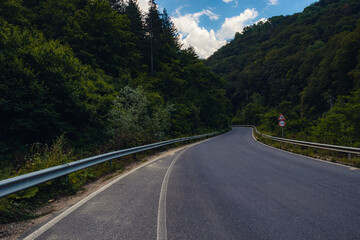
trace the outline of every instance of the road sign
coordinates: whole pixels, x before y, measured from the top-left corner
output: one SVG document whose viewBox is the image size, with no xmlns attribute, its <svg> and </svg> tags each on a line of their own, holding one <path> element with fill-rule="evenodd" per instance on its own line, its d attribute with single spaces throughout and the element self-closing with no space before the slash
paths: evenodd
<svg viewBox="0 0 360 240">
<path fill-rule="evenodd" d="M 281 114 L 278 119 L 279 121 L 284 120 L 285 120 L 285 117 Z"/>
<path fill-rule="evenodd" d="M 285 121 L 281 120 L 280 122 L 279 120 L 279 125 L 280 127 L 284 127 L 286 125 Z"/>
</svg>

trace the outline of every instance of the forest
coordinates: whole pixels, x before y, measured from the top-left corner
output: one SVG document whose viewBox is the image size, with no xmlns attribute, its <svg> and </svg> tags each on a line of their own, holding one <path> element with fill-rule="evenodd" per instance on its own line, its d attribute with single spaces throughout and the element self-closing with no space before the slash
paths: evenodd
<svg viewBox="0 0 360 240">
<path fill-rule="evenodd" d="M 285 137 L 289 138 L 334 144 L 360 147 L 360 2 L 356 0 L 321 0 L 305 8 L 303 12 L 288 16 L 277 16 L 245 28 L 242 33 L 236 33 L 235 38 L 206 60 L 206 65 L 228 82 L 227 96 L 231 99 L 233 106 L 233 124 L 255 124 L 263 131 L 281 136 L 281 129 L 278 125 L 278 118 L 281 113 L 286 117 Z"/>
<path fill-rule="evenodd" d="M 79 152 L 93 151 L 91 149 L 119 149 L 171 138 L 223 129 L 227 126 L 230 119 L 230 100 L 225 96 L 227 83 L 212 72 L 196 54 L 192 48 L 182 50 L 177 31 L 166 11 L 160 12 L 154 0 L 149 1 L 149 13 L 141 12 L 136 0 L 123 1 L 109 0 L 1 0 L 0 5 L 0 138 L 0 166 L 21 165 L 26 163 L 25 157 L 34 144 L 51 144 L 60 137 Z"/>
<path fill-rule="evenodd" d="M 232 40 L 206 60 L 200 59 L 192 48 L 183 49 L 177 31 L 166 10 L 160 11 L 154 0 L 149 0 L 149 12 L 143 13 L 135 0 L 1 0 L 0 8 L 0 180 L 106 152 L 178 137 L 203 133 L 227 128 L 229 124 L 254 124 L 263 132 L 281 136 L 281 129 L 278 125 L 278 118 L 281 113 L 286 117 L 285 137 L 289 138 L 334 144 L 360 147 L 360 2 L 356 0 L 321 0 L 305 8 L 303 12 L 288 16 L 277 16 L 247 27 Z M 33 209 L 46 203 L 50 199 L 76 192 L 87 182 L 94 180 L 115 168 L 122 169 L 125 162 L 114 162 L 111 166 L 105 165 L 72 173 L 65 179 L 58 179 L 16 194 L 0 199 L 0 223 L 17 221 L 36 217 Z"/>
<path fill-rule="evenodd" d="M 67 163 L 99 154 L 174 138 L 211 132 L 227 128 L 231 118 L 231 102 L 226 96 L 227 82 L 212 72 L 196 54 L 192 48 L 182 49 L 177 31 L 166 10 L 160 11 L 154 0 L 150 0 L 148 12 L 141 12 L 137 0 L 0 0 L 0 180 Z M 88 168 L 8 196 L 0 199 L 0 224 L 37 217 L 36 209 L 52 199 L 73 194 L 82 189 L 84 184 L 94 181 L 104 175 L 123 170 L 129 164 L 145 157 L 136 155 Z"/>
</svg>

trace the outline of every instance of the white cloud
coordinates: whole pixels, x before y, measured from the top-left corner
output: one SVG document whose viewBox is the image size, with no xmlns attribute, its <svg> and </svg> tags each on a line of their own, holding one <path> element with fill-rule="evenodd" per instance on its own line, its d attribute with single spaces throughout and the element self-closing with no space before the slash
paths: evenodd
<svg viewBox="0 0 360 240">
<path fill-rule="evenodd" d="M 278 5 L 279 4 L 279 0 L 268 0 L 268 5 Z"/>
<path fill-rule="evenodd" d="M 178 16 L 172 18 L 172 19 L 180 34 L 180 38 L 183 44 L 183 48 L 187 48 L 191 46 L 195 49 L 196 53 L 201 57 L 206 58 L 208 57 L 220 47 L 226 44 L 226 40 L 221 40 L 219 41 L 216 37 L 214 30 L 209 31 L 199 26 L 200 17 L 204 15 L 208 16 L 211 20 L 216 20 L 220 17 L 209 10 L 204 10 L 200 12 L 192 14 L 180 15 L 179 9 L 177 9 Z"/>
<path fill-rule="evenodd" d="M 260 22 L 264 23 L 268 21 L 268 19 L 266 18 L 261 18 L 261 19 L 255 22 L 254 24 L 258 24 Z"/>
<path fill-rule="evenodd" d="M 241 32 L 246 25 L 251 23 L 250 21 L 254 19 L 258 16 L 258 12 L 254 9 L 247 9 L 238 16 L 230 18 L 226 18 L 220 29 L 215 32 L 213 29 L 209 30 L 199 26 L 201 16 L 208 16 L 212 20 L 218 20 L 219 16 L 209 10 L 205 10 L 192 14 L 181 15 L 180 11 L 181 7 L 176 10 L 176 16 L 171 18 L 179 32 L 179 36 L 183 45 L 183 48 L 193 47 L 198 55 L 203 58 L 206 58 L 213 54 L 216 50 L 223 46 L 227 43 L 227 39 L 233 38 L 236 32 Z"/>
<path fill-rule="evenodd" d="M 258 12 L 254 9 L 246 9 L 245 11 L 238 16 L 237 16 L 230 18 L 226 18 L 224 23 L 222 25 L 220 30 L 216 34 L 219 39 L 228 39 L 233 37 L 236 32 L 242 32 L 243 28 L 249 23 L 249 21 L 254 19 L 258 16 Z"/>
<path fill-rule="evenodd" d="M 231 6 L 234 8 L 237 8 L 239 3 L 239 0 L 221 0 L 224 2 L 228 4 L 229 3 L 233 2 L 235 3 Z"/>
<path fill-rule="evenodd" d="M 138 0 L 138 2 L 140 9 L 144 12 L 148 12 L 149 4 L 148 6 L 149 1 L 147 0 Z"/>
<path fill-rule="evenodd" d="M 218 20 L 220 16 L 214 13 L 209 10 L 205 10 L 204 8 L 201 12 L 199 12 L 192 14 L 187 14 L 182 16 L 180 12 L 183 7 L 181 6 L 175 10 L 177 15 L 177 17 L 183 17 L 194 20 L 195 21 L 198 23 L 201 16 L 205 15 L 209 17 L 211 21 L 212 20 Z"/>
<path fill-rule="evenodd" d="M 204 10 L 201 12 L 196 14 L 199 14 L 199 17 L 203 15 L 207 15 L 210 19 L 211 20 L 217 20 L 219 19 L 219 15 L 218 15 L 214 13 L 209 10 Z"/>
</svg>

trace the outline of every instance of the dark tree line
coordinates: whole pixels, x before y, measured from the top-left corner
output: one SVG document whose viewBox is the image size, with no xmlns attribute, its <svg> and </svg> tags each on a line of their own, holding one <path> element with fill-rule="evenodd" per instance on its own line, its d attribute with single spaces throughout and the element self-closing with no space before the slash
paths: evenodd
<svg viewBox="0 0 360 240">
<path fill-rule="evenodd" d="M 356 110 L 359 104 L 360 28 L 360 2 L 355 0 L 321 0 L 308 7 L 302 12 L 289 16 L 281 16 L 273 17 L 264 22 L 245 28 L 243 33 L 237 33 L 234 39 L 230 43 L 219 50 L 207 60 L 207 64 L 215 72 L 229 81 L 228 95 L 234 105 L 235 123 L 254 123 L 261 126 L 268 131 L 280 132 L 277 122 L 277 118 L 281 112 L 288 118 L 286 129 L 288 133 L 292 133 L 294 137 L 330 143 L 356 145 L 360 143 L 359 126 L 360 119 Z"/>
<path fill-rule="evenodd" d="M 149 1 L 149 10 L 146 14 L 141 11 L 136 0 L 123 1 L 107 0 L 2 0 L 0 5 L 0 154 L 2 159 L 13 160 L 14 153 L 26 151 L 27 145 L 36 142 L 49 143 L 62 134 L 74 146 L 81 148 L 111 142 L 116 147 L 125 147 L 166 138 L 224 128 L 229 122 L 229 102 L 225 95 L 226 83 L 209 70 L 191 49 L 183 50 L 177 36 L 177 31 L 166 11 L 160 12 L 154 0 Z"/>
</svg>

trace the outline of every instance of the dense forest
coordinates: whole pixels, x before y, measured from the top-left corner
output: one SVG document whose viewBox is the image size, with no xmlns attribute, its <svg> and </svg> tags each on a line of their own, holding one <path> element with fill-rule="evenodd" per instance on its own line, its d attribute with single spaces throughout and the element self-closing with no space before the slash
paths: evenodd
<svg viewBox="0 0 360 240">
<path fill-rule="evenodd" d="M 243 32 L 236 34 L 233 40 L 205 60 L 199 59 L 192 48 L 182 49 L 177 31 L 166 10 L 160 11 L 154 0 L 150 0 L 148 13 L 141 12 L 136 0 L 0 0 L 0 179 L 6 178 L 73 161 L 80 158 L 129 147 L 187 135 L 192 135 L 226 128 L 230 122 L 234 124 L 255 124 L 261 131 L 279 135 L 281 131 L 277 119 L 281 112 L 286 117 L 285 137 L 326 143 L 360 147 L 360 2 L 356 0 L 321 0 L 306 8 L 303 12 L 288 16 L 278 16 L 245 28 Z M 123 163 L 119 161 L 99 168 L 86 169 L 70 174 L 64 179 L 58 179 L 10 196 L 0 199 L 0 222 L 16 221 L 34 217 L 32 209 L 59 195 L 71 193 L 80 189 L 84 183 L 91 181 L 109 171 L 117 164 L 118 169 L 123 168 Z"/>
<path fill-rule="evenodd" d="M 287 137 L 343 145 L 360 146 L 360 2 L 356 0 L 321 0 L 308 7 L 302 12 L 289 16 L 278 16 L 270 18 L 266 21 L 245 28 L 242 33 L 237 33 L 231 42 L 214 53 L 206 62 L 211 69 L 229 82 L 229 87 L 227 93 L 233 104 L 234 117 L 232 122 L 238 124 L 255 124 L 265 131 L 277 134 L 281 132 L 280 128 L 277 124 L 277 120 L 281 112 L 285 116 L 286 120 L 285 132 Z"/>
<path fill-rule="evenodd" d="M 355 0 L 321 0 L 306 8 L 303 12 L 288 16 L 278 16 L 245 28 L 242 33 L 237 33 L 234 39 L 205 61 L 199 59 L 192 48 L 182 50 L 176 29 L 166 11 L 160 11 L 153 0 L 149 0 L 149 12 L 142 13 L 136 0 L 4 0 L 0 2 L 0 151 L 0 166 L 24 164 L 27 152 L 36 144 L 50 144 L 59 137 L 81 152 L 91 149 L 118 149 L 175 137 L 225 128 L 233 115 L 232 124 L 255 124 L 265 131 L 280 134 L 277 118 L 281 112 L 287 119 L 285 130 L 287 137 L 336 144 L 360 146 L 360 3 Z"/>
<path fill-rule="evenodd" d="M 1 0 L 0 5 L 0 146 L 1 164 L 22 163 L 27 151 L 36 143 L 50 143 L 60 136 L 75 148 L 84 150 L 105 145 L 107 150 L 123 148 L 164 139 L 221 129 L 229 124 L 230 102 L 225 95 L 227 86 L 226 82 L 213 73 L 194 52 L 192 48 L 182 50 L 177 31 L 166 11 L 160 12 L 155 2 L 150 0 L 148 13 L 141 12 L 136 0 L 123 1 L 111 0 Z"/>
</svg>

